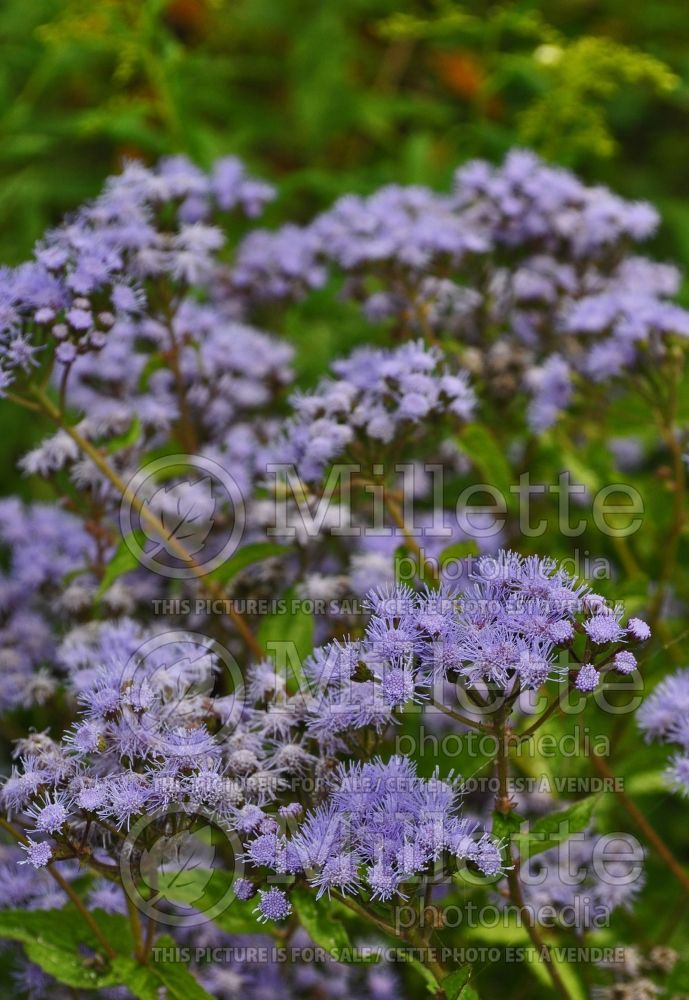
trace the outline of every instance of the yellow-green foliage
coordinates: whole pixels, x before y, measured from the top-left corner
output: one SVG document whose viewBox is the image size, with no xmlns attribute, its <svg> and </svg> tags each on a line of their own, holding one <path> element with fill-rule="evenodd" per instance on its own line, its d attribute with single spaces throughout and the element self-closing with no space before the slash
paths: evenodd
<svg viewBox="0 0 689 1000">
<path fill-rule="evenodd" d="M 567 44 L 563 39 L 560 44 L 544 44 L 534 51 L 534 57 L 547 79 L 547 88 L 533 103 L 518 116 L 518 135 L 523 142 L 554 158 L 563 147 L 605 157 L 612 155 L 618 145 L 610 131 L 606 114 L 606 103 L 627 86 L 644 87 L 658 93 L 670 92 L 678 83 L 678 79 L 661 60 L 606 38 L 588 36 Z"/>
<path fill-rule="evenodd" d="M 474 104 L 485 109 L 490 99 L 499 96 L 508 107 L 517 89 L 526 91 L 514 113 L 516 139 L 551 158 L 570 162 L 587 156 L 610 157 L 618 147 L 610 127 L 608 111 L 610 101 L 627 87 L 662 95 L 671 92 L 680 81 L 663 61 L 605 36 L 585 36 L 571 40 L 549 23 L 539 11 L 522 9 L 519 4 L 489 6 L 479 15 L 471 13 L 464 4 L 438 0 L 434 16 L 421 17 L 399 12 L 382 22 L 379 29 L 386 38 L 422 42 L 446 51 L 457 50 L 469 54 L 481 73 L 481 85 L 472 99 Z"/>
</svg>

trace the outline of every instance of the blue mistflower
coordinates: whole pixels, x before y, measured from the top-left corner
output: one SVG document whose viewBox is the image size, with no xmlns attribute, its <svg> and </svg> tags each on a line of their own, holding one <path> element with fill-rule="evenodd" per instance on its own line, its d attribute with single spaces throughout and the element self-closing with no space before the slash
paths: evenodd
<svg viewBox="0 0 689 1000">
<path fill-rule="evenodd" d="M 254 911 L 259 914 L 258 918 L 259 922 L 266 922 L 269 920 L 274 920 L 278 921 L 286 918 L 292 913 L 292 907 L 285 893 L 281 890 L 277 888 L 271 888 L 267 890 L 259 890 L 260 901 Z"/>
<path fill-rule="evenodd" d="M 253 897 L 256 891 L 256 888 L 252 882 L 244 878 L 236 878 L 233 884 L 233 887 L 236 898 L 241 901 L 245 901 Z"/>
<path fill-rule="evenodd" d="M 584 627 L 588 635 L 595 644 L 602 645 L 607 643 L 619 641 L 625 633 L 614 614 L 608 613 L 594 616 L 584 623 Z"/>
<path fill-rule="evenodd" d="M 637 666 L 637 660 L 633 653 L 626 650 L 617 652 L 613 660 L 614 669 L 623 674 L 628 674 L 633 672 Z"/>
<path fill-rule="evenodd" d="M 578 690 L 588 693 L 596 689 L 600 681 L 600 677 L 599 673 L 591 663 L 588 663 L 583 665 L 577 674 L 575 683 Z"/>
<path fill-rule="evenodd" d="M 33 817 L 36 830 L 48 833 L 56 833 L 62 828 L 69 816 L 68 801 L 66 795 L 58 793 L 53 796 L 47 795 L 42 802 L 37 803 L 26 811 Z"/>
<path fill-rule="evenodd" d="M 20 843 L 20 848 L 26 851 L 27 857 L 19 864 L 29 864 L 35 868 L 41 868 L 46 866 L 50 861 L 53 855 L 52 849 L 48 841 L 39 842 L 35 842 L 29 836 L 27 844 Z"/>
</svg>

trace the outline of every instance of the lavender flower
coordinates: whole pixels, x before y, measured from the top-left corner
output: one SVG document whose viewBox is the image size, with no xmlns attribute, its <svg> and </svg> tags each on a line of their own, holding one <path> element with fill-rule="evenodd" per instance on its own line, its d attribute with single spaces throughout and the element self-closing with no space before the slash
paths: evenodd
<svg viewBox="0 0 689 1000">
<path fill-rule="evenodd" d="M 337 379 L 324 380 L 312 394 L 292 397 L 296 414 L 280 447 L 280 460 L 294 465 L 303 479 L 310 480 L 319 478 L 327 464 L 347 453 L 358 442 L 372 441 L 380 445 L 390 444 L 404 430 L 412 430 L 423 422 L 443 417 L 464 421 L 470 420 L 474 408 L 475 398 L 465 373 L 452 374 L 442 365 L 439 353 L 418 343 L 409 343 L 391 351 L 362 348 L 332 366 Z"/>
<path fill-rule="evenodd" d="M 379 758 L 363 765 L 339 766 L 326 803 L 308 814 L 292 838 L 278 837 L 280 864 L 261 862 L 276 871 L 303 871 L 319 897 L 336 889 L 342 893 L 357 894 L 365 884 L 376 898 L 386 902 L 395 896 L 404 896 L 404 885 L 429 872 L 444 859 L 453 864 L 468 859 L 482 871 L 493 873 L 500 868 L 499 851 L 485 834 L 477 834 L 477 824 L 457 815 L 457 782 L 442 781 L 436 773 L 428 782 L 419 778 L 411 761 L 401 757 L 394 757 L 385 764 Z"/>
<path fill-rule="evenodd" d="M 654 740 L 680 747 L 680 752 L 671 759 L 667 774 L 671 783 L 685 793 L 689 795 L 689 670 L 682 670 L 663 679 L 637 711 L 637 723 L 648 741 Z"/>
</svg>

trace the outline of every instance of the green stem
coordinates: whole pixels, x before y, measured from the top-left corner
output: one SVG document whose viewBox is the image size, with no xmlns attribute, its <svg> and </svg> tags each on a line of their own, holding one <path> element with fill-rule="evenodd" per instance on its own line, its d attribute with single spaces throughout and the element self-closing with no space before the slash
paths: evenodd
<svg viewBox="0 0 689 1000">
<path fill-rule="evenodd" d="M 107 956 L 111 959 L 116 958 L 116 953 L 93 917 L 85 907 L 81 899 L 72 887 L 52 865 L 48 863 L 47 871 L 68 897 L 103 948 Z M 28 846 L 29 840 L 10 823 L 0 816 L 0 825 L 18 842 Z"/>
<path fill-rule="evenodd" d="M 397 527 L 400 529 L 404 536 L 407 547 L 416 557 L 420 572 L 423 572 L 424 577 L 431 577 L 436 584 L 439 584 L 439 573 L 433 563 L 426 560 L 422 550 L 415 538 L 405 523 L 402 510 L 397 500 L 388 493 L 386 493 L 385 503 L 390 514 Z"/>
<path fill-rule="evenodd" d="M 160 537 L 174 554 L 188 565 L 203 588 L 214 598 L 223 601 L 227 608 L 227 614 L 251 652 L 259 659 L 265 658 L 265 652 L 252 633 L 242 615 L 224 597 L 222 590 L 209 580 L 201 567 L 199 567 L 184 545 L 166 529 L 159 518 L 133 493 L 128 485 L 109 464 L 104 455 L 73 426 L 68 423 L 61 412 L 43 390 L 36 388 L 32 391 L 44 411 L 75 443 L 139 515 L 142 521 L 156 534 Z"/>
<path fill-rule="evenodd" d="M 660 857 L 677 880 L 685 893 L 689 896 L 689 876 L 672 852 L 645 816 L 627 794 L 617 787 L 615 776 L 605 761 L 600 755 L 592 753 L 592 762 L 599 775 L 607 779 L 612 779 L 611 786 L 620 803 L 637 825 L 650 845 Z"/>
<path fill-rule="evenodd" d="M 535 916 L 526 905 L 519 873 L 519 857 L 515 858 L 512 852 L 511 839 L 508 834 L 507 851 L 507 879 L 511 900 L 517 909 L 533 945 L 542 959 L 549 974 L 556 994 L 563 1000 L 571 1000 L 570 994 L 554 961 L 549 947 L 541 935 Z M 496 720 L 496 727 L 498 731 L 496 765 L 498 784 L 498 791 L 496 797 L 496 810 L 506 817 L 512 811 L 512 805 L 509 795 L 509 741 L 504 708 Z"/>
</svg>

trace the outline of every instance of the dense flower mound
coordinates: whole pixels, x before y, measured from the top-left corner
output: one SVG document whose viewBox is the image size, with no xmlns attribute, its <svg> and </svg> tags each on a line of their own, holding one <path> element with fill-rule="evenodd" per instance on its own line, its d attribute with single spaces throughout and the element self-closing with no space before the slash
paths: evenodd
<svg viewBox="0 0 689 1000">
<path fill-rule="evenodd" d="M 657 362 L 666 356 L 669 335 L 689 336 L 689 313 L 668 300 L 678 292 L 680 277 L 675 268 L 631 254 L 630 248 L 654 234 L 659 216 L 649 204 L 627 202 L 603 187 L 588 187 L 571 173 L 545 164 L 530 152 L 513 151 L 499 168 L 478 160 L 457 170 L 453 192 L 443 196 L 420 187 L 386 187 L 367 198 L 346 196 L 308 226 L 251 234 L 238 249 L 235 273 L 242 293 L 251 297 L 300 296 L 325 283 L 330 270 L 346 275 L 344 294 L 361 300 L 371 322 L 390 320 L 403 335 L 459 338 L 465 357 L 493 395 L 509 397 L 521 388 L 531 398 L 527 420 L 537 432 L 549 428 L 569 403 L 582 376 L 599 383 L 624 374 L 650 356 Z"/>
<path fill-rule="evenodd" d="M 458 782 L 440 779 L 437 774 L 427 781 L 417 775 L 413 762 L 400 756 L 385 762 L 377 758 L 365 764 L 340 765 L 332 779 L 325 803 L 306 815 L 290 838 L 275 824 L 249 842 L 246 859 L 256 867 L 272 869 L 276 873 L 303 873 L 310 884 L 318 889 L 318 896 L 333 892 L 356 894 L 364 890 L 385 903 L 395 896 L 405 898 L 405 890 L 423 876 L 444 873 L 449 862 L 471 861 L 483 874 L 495 875 L 502 867 L 498 847 L 485 832 L 476 836 L 479 824 L 457 815 Z"/>
<path fill-rule="evenodd" d="M 156 305 L 155 282 L 170 281 L 178 293 L 211 279 L 219 270 L 215 256 L 225 239 L 210 217 L 215 213 L 237 209 L 253 216 L 272 195 L 270 187 L 247 176 L 240 162 L 232 158 L 218 161 L 210 174 L 205 174 L 182 156 L 165 159 L 153 170 L 131 162 L 119 176 L 110 179 L 100 197 L 48 235 L 38 247 L 34 261 L 13 270 L 4 269 L 0 278 L 0 341 L 2 345 L 2 384 L 6 387 L 14 381 L 15 373 L 41 364 L 42 349 L 50 336 L 59 342 L 56 360 L 69 367 L 79 355 L 102 348 L 114 323 L 135 318 Z"/>
<path fill-rule="evenodd" d="M 232 817 L 249 802 L 260 803 L 271 797 L 271 789 L 279 785 L 280 769 L 267 776 L 260 769 L 269 754 L 258 736 L 243 725 L 241 692 L 213 697 L 213 679 L 220 667 L 210 639 L 205 650 L 183 633 L 148 632 L 126 618 L 116 625 L 92 626 L 85 635 L 77 636 L 61 651 L 81 708 L 78 720 L 57 743 L 46 734 L 37 734 L 19 742 L 16 753 L 20 761 L 1 789 L 3 807 L 12 814 L 27 815 L 38 835 L 52 837 L 55 851 L 65 851 L 86 823 L 128 829 L 136 818 L 176 802 L 191 811 L 200 806 L 211 809 L 222 818 Z M 34 848 L 28 858 L 36 865 L 46 864 L 45 847 Z M 101 828 L 102 843 L 117 853 L 117 841 Z M 101 661 L 96 658 L 99 648 L 107 651 Z"/>
<path fill-rule="evenodd" d="M 649 741 L 656 740 L 677 747 L 679 751 L 671 758 L 668 774 L 670 782 L 686 794 L 689 794 L 689 670 L 683 670 L 663 679 L 641 706 L 637 714 L 637 722 Z"/>
<path fill-rule="evenodd" d="M 389 444 L 399 435 L 445 415 L 464 421 L 471 419 L 476 400 L 465 373 L 452 374 L 443 363 L 440 352 L 418 341 L 390 350 L 362 348 L 332 366 L 335 378 L 324 380 L 312 394 L 293 396 L 292 403 L 296 414 L 287 430 L 286 441 L 282 443 L 279 451 L 282 461 L 292 462 L 304 480 L 318 479 L 325 465 L 356 447 L 365 448 L 367 441 L 378 447 Z"/>
<path fill-rule="evenodd" d="M 518 548 L 523 496 L 507 501 L 524 473 L 558 473 L 554 451 L 589 491 L 610 465 L 584 456 L 576 468 L 580 441 L 593 449 L 607 398 L 643 396 L 662 430 L 662 448 L 626 438 L 608 440 L 620 469 L 672 454 L 661 477 L 681 499 L 678 363 L 689 317 L 675 302 L 680 277 L 674 268 L 639 257 L 638 244 L 654 234 L 658 216 L 648 205 L 629 202 L 570 173 L 513 151 L 501 166 L 473 162 L 460 168 L 450 191 L 392 185 L 364 197 L 349 194 L 306 225 L 271 232 L 250 227 L 272 192 L 235 159 L 203 172 L 182 156 L 149 167 L 130 162 L 100 195 L 43 238 L 29 263 L 0 271 L 0 392 L 53 428 L 19 463 L 61 501 L 50 503 L 0 502 L 0 708 L 29 734 L 13 742 L 11 771 L 0 790 L 12 851 L 0 848 L 0 882 L 8 907 L 59 909 L 51 875 L 60 872 L 103 923 L 129 920 L 135 947 L 123 962 L 108 961 L 109 944 L 93 960 L 93 971 L 135 968 L 166 931 L 165 921 L 137 919 L 125 895 L 147 866 L 168 865 L 176 878 L 187 861 L 178 835 L 200 847 L 199 872 L 211 867 L 209 827 L 216 825 L 232 848 L 214 852 L 239 928 L 291 945 L 304 922 L 316 943 L 345 906 L 407 945 L 456 943 L 443 907 L 455 904 L 447 885 L 473 880 L 477 896 L 491 884 L 521 912 L 589 903 L 576 931 L 594 926 L 642 885 L 599 879 L 589 804 L 574 804 L 571 829 L 555 850 L 530 857 L 510 796 L 511 757 L 523 749 L 539 754 L 537 733 L 544 722 L 560 731 L 560 694 L 582 710 L 609 675 L 631 675 L 652 629 L 627 608 L 565 571 L 564 562 Z M 191 963 L 192 975 L 215 997 L 240 994 L 396 996 L 397 977 L 374 969 L 261 962 Z M 681 512 L 672 510 L 667 558 L 658 577 L 651 545 L 595 540 L 592 526 L 576 554 L 597 552 L 617 570 L 639 560 L 633 586 L 604 594 L 630 594 L 637 607 L 648 597 L 649 622 L 666 618 L 673 560 L 683 545 Z M 673 780 L 689 789 L 689 684 L 684 672 L 665 680 L 641 709 L 647 737 L 680 749 L 672 763 Z M 288 340 L 261 327 L 293 331 L 316 308 L 352 324 L 354 342 L 369 343 L 330 360 L 325 377 Z M 424 740 L 405 757 L 393 737 L 420 734 L 422 725 L 459 739 L 462 773 L 495 772 L 489 796 L 478 786 L 475 805 L 490 825 L 470 819 L 462 783 L 449 764 L 423 770 Z M 426 900 L 434 909 L 433 933 L 399 927 L 397 907 Z M 231 946 L 222 929 L 174 927 L 174 943 Z M 60 996 L 34 963 L 19 967 L 16 983 L 27 994 Z M 500 516 L 475 503 L 475 491 L 492 484 L 507 499 Z M 208 466 L 242 495 L 215 495 Z M 542 524 L 554 525 L 548 486 L 541 487 Z M 607 851 L 608 872 L 622 873 L 628 856 Z M 561 848 L 582 877 L 571 882 L 561 870 Z M 427 980 L 449 988 L 445 970 L 427 966 Z M 335 462 L 354 474 L 331 490 Z M 544 436 L 568 407 L 576 416 Z M 164 901 L 168 917 L 184 894 Z M 555 544 L 551 552 L 571 555 L 570 544 Z M 295 371 L 310 387 L 294 392 Z"/>
<path fill-rule="evenodd" d="M 382 663 L 382 685 L 392 703 L 405 701 L 415 689 L 439 677 L 460 677 L 468 687 L 492 685 L 507 691 L 517 680 L 523 690 L 538 688 L 550 678 L 568 676 L 581 691 L 591 691 L 599 684 L 601 671 L 611 669 L 630 674 L 636 667 L 636 658 L 624 645 L 644 641 L 650 634 L 647 625 L 634 617 L 622 625 L 623 607 L 612 607 L 588 587 L 563 572 L 552 559 L 522 556 L 502 549 L 496 556 L 482 556 L 475 562 L 467 589 L 457 595 L 443 590 L 417 593 L 403 587 L 370 595 L 368 599 L 372 614 L 366 631 L 370 659 Z"/>
<path fill-rule="evenodd" d="M 646 624 L 635 617 L 622 625 L 623 608 L 610 606 L 587 587 L 564 573 L 552 559 L 525 558 L 504 550 L 477 560 L 466 590 L 457 594 L 446 590 L 416 592 L 401 585 L 370 592 L 366 601 L 370 614 L 363 639 L 338 640 L 318 648 L 302 663 L 308 689 L 293 696 L 269 662 L 255 668 L 248 683 L 252 701 L 259 704 L 254 724 L 268 736 L 275 733 L 289 740 L 295 760 L 305 752 L 304 737 L 315 743 L 317 757 L 348 752 L 358 731 L 369 729 L 381 735 L 397 721 L 398 711 L 410 703 L 433 703 L 446 678 L 473 691 L 484 692 L 490 687 L 507 692 L 535 690 L 550 680 L 567 681 L 585 694 L 596 689 L 610 669 L 626 675 L 636 670 L 637 660 L 631 649 L 651 635 Z"/>
</svg>

